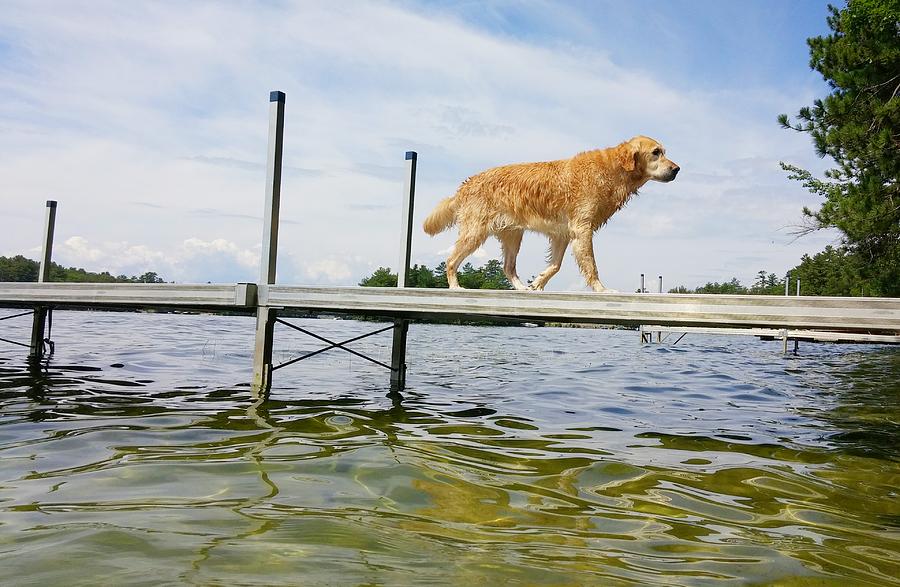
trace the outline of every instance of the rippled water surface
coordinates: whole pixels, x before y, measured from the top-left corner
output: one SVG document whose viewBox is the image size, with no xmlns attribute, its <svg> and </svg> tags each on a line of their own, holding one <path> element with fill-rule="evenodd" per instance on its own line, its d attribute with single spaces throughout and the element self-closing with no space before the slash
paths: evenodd
<svg viewBox="0 0 900 587">
<path fill-rule="evenodd" d="M 413 324 L 409 340 L 409 384 L 402 397 L 389 395 L 387 371 L 336 349 L 278 371 L 271 397 L 264 402 L 250 392 L 253 319 L 234 317 L 57 311 L 52 325 L 57 350 L 44 370 L 28 370 L 22 349 L 0 343 L 0 583 L 28 585 L 167 584 L 230 585 L 897 585 L 900 572 L 900 408 L 900 348 L 801 344 L 799 354 L 781 355 L 781 342 L 690 335 L 677 344 L 639 346 L 637 332 L 584 329 L 462 327 Z M 351 321 L 296 320 L 329 339 L 351 338 L 381 325 Z M 275 357 L 280 361 L 320 347 L 319 343 L 279 325 Z M 388 361 L 390 339 L 387 333 L 352 344 L 358 350 Z M 27 339 L 27 318 L 0 322 L 0 338 Z"/>
</svg>

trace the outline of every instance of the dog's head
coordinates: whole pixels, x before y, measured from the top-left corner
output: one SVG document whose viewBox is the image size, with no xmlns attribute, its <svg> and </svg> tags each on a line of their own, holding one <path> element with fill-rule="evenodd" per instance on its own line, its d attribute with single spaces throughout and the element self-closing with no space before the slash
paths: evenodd
<svg viewBox="0 0 900 587">
<path fill-rule="evenodd" d="M 681 167 L 666 157 L 665 149 L 657 140 L 644 136 L 637 136 L 618 146 L 618 153 L 620 162 L 625 171 L 641 173 L 644 180 L 653 180 L 663 182 L 668 182 L 674 180 Z"/>
</svg>

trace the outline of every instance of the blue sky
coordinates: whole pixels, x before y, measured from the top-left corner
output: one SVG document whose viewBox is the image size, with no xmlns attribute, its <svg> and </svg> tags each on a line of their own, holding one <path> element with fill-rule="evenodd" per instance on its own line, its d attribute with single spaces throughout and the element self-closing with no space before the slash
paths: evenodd
<svg viewBox="0 0 900 587">
<path fill-rule="evenodd" d="M 683 169 L 675 183 L 649 185 L 598 233 L 595 242 L 601 279 L 616 290 L 635 289 L 638 274 L 665 275 L 667 286 L 737 278 L 749 283 L 759 269 L 780 273 L 838 238 L 827 231 L 796 240 L 790 230 L 802 221 L 800 209 L 820 203 L 784 176 L 777 163 L 784 160 L 821 172 L 829 163 L 816 158 L 808 137 L 780 129 L 774 119 L 781 112 L 792 113 L 828 92 L 823 80 L 808 68 L 807 37 L 827 32 L 825 2 L 411 2 L 96 2 L 5 2 L 0 27 L 0 205 L 3 211 L 0 254 L 37 254 L 45 199 L 60 201 L 55 259 L 63 264 L 132 275 L 151 270 L 178 282 L 255 281 L 258 270 L 269 90 L 287 92 L 281 241 L 278 280 L 284 283 L 353 284 L 380 265 L 396 266 L 404 151 L 419 151 L 416 227 L 434 204 L 470 175 L 498 164 L 564 158 L 586 149 L 609 146 L 640 133 L 658 138 Z M 444 258 L 454 239 L 450 232 L 431 239 L 419 230 L 413 238 L 413 261 L 434 266 Z M 520 273 L 531 276 L 542 270 L 546 241 L 541 235 L 528 235 L 520 257 Z M 584 288 L 571 257 L 547 289 Z M 491 241 L 472 259 L 476 264 L 500 253 Z"/>
<path fill-rule="evenodd" d="M 752 0 L 745 2 L 714 0 L 649 1 L 641 0 L 628 2 L 593 0 L 554 2 L 513 1 L 493 2 L 487 10 L 484 2 L 429 2 L 424 5 L 493 34 L 549 46 L 581 45 L 604 53 L 617 65 L 644 69 L 670 84 L 686 88 L 739 88 L 751 84 L 782 85 L 785 76 L 814 75 L 809 71 L 806 38 L 826 33 L 825 12 L 826 2 L 803 0 Z"/>
</svg>

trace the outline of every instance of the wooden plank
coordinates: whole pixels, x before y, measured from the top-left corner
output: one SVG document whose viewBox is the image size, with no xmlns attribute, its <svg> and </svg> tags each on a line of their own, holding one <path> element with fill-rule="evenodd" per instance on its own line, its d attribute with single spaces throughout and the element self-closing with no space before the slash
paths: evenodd
<svg viewBox="0 0 900 587">
<path fill-rule="evenodd" d="M 864 342 L 894 344 L 900 344 L 900 335 L 874 334 L 850 332 L 840 332 L 813 330 L 746 328 L 685 327 L 678 327 L 655 325 L 642 325 L 642 332 L 684 333 L 695 334 L 737 335 L 782 338 L 786 333 L 788 340 L 798 340 L 832 342 Z"/>
<path fill-rule="evenodd" d="M 843 332 L 807 331 L 787 330 L 788 340 L 802 340 L 828 342 L 878 343 L 883 344 L 900 344 L 900 335 L 882 335 L 863 333 Z"/>
<path fill-rule="evenodd" d="M 395 316 L 492 316 L 522 319 L 636 325 L 651 323 L 674 326 L 723 326 L 836 330 L 851 330 L 891 334 L 900 333 L 900 298 L 846 298 L 799 296 L 739 296 L 664 294 L 601 294 L 585 292 L 541 292 L 333 287 L 271 286 L 262 296 L 265 304 L 278 307 Z"/>
<path fill-rule="evenodd" d="M 536 292 L 394 288 L 267 286 L 258 292 L 255 284 L 146 284 L 0 283 L 0 304 L 13 305 L 58 304 L 63 305 L 142 307 L 182 307 L 216 309 L 253 309 L 257 304 L 277 307 L 403 317 L 505 317 L 514 319 L 634 325 L 764 328 L 780 328 L 858 332 L 893 336 L 900 333 L 900 298 L 850 298 L 657 294 L 599 294 L 588 292 Z"/>
<path fill-rule="evenodd" d="M 12 283 L 0 282 L 0 304 L 15 305 L 49 304 L 83 306 L 162 307 L 181 307 L 218 309 L 229 308 L 256 308 L 256 284 L 128 284 L 64 283 Z"/>
<path fill-rule="evenodd" d="M 768 337 L 782 337 L 788 330 L 784 329 L 764 328 L 693 327 L 666 326 L 653 324 L 655 325 L 642 325 L 640 329 L 644 332 L 707 334 L 740 335 Z"/>
</svg>

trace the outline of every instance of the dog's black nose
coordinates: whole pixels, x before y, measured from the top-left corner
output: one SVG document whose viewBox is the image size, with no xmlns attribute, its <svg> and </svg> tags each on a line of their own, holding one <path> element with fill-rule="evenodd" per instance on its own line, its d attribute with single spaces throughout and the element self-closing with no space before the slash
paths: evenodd
<svg viewBox="0 0 900 587">
<path fill-rule="evenodd" d="M 675 176 L 680 171 L 680 167 L 676 166 L 672 169 L 672 175 Z"/>
</svg>

